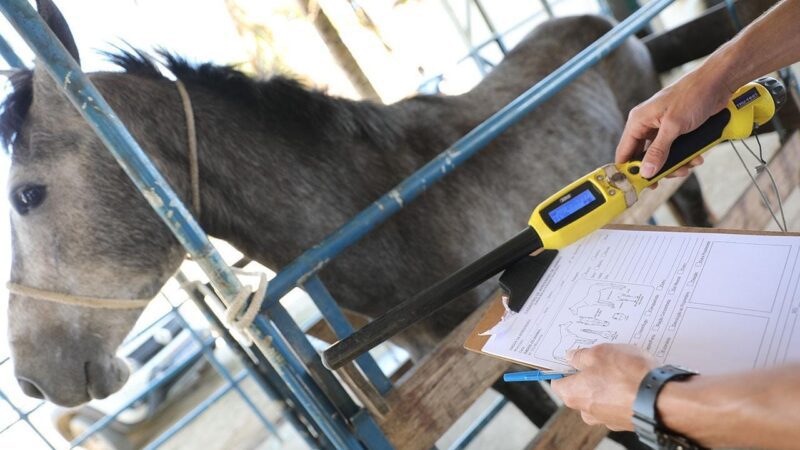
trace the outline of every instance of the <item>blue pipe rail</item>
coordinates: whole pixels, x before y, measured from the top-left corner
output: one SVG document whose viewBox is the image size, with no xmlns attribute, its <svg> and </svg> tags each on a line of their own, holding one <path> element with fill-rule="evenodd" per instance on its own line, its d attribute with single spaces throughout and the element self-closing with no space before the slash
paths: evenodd
<svg viewBox="0 0 800 450">
<path fill-rule="evenodd" d="M 170 229 L 194 260 L 204 271 L 222 299 L 228 304 L 241 289 L 242 285 L 177 195 L 146 155 L 95 87 L 27 0 L 7 0 L 0 3 L 0 9 L 35 54 L 39 61 L 105 145 L 148 202 Z M 292 367 L 303 366 L 291 363 L 296 357 L 290 352 L 279 352 L 273 345 L 274 339 L 282 339 L 274 326 L 265 320 L 258 320 L 253 335 L 270 363 L 277 370 L 297 399 L 309 413 L 311 419 L 336 448 L 361 448 L 341 417 L 335 414 L 329 399 L 315 397 L 310 394 L 310 379 L 299 376 Z"/>
<path fill-rule="evenodd" d="M 40 402 L 33 408 L 26 412 L 23 411 L 12 402 L 2 390 L 0 390 L 0 399 L 6 402 L 14 411 L 19 417 L 12 423 L 5 427 L 2 431 L 6 430 L 15 424 L 21 421 L 25 422 L 35 433 L 49 448 L 54 450 L 54 446 L 42 434 L 39 429 L 30 422 L 29 415 L 41 407 L 45 402 Z"/>
<path fill-rule="evenodd" d="M 493 34 L 488 38 L 478 44 L 474 45 L 465 55 L 457 60 L 455 64 L 457 65 L 463 62 L 469 58 L 478 58 L 481 51 L 487 46 L 493 43 L 499 38 L 504 37 L 513 32 L 545 13 L 551 18 L 555 17 L 551 8 L 567 0 L 556 0 L 551 3 L 547 0 L 541 0 L 542 5 L 546 5 L 546 9 L 537 11 L 512 25 L 501 32 Z M 427 78 L 418 85 L 424 86 L 430 83 L 443 81 L 444 76 L 443 72 Z"/>
<path fill-rule="evenodd" d="M 464 450 L 486 426 L 490 421 L 494 419 L 509 402 L 505 397 L 499 397 L 493 401 L 493 402 L 469 428 L 466 432 L 449 447 L 448 450 Z"/>
<path fill-rule="evenodd" d="M 213 332 L 220 336 L 228 347 L 238 356 L 253 380 L 254 380 L 269 399 L 280 404 L 281 415 L 297 432 L 304 441 L 312 448 L 318 447 L 320 443 L 312 434 L 306 425 L 302 423 L 299 415 L 307 413 L 298 407 L 290 408 L 288 403 L 292 401 L 292 396 L 281 380 L 256 348 L 252 346 L 244 346 L 234 339 L 230 332 L 216 315 L 208 304 L 203 288 L 198 287 L 194 289 L 188 286 L 189 280 L 182 271 L 178 271 L 175 276 L 175 280 L 181 285 L 193 303 L 205 317 Z M 215 298 L 215 294 L 209 293 Z"/>
<path fill-rule="evenodd" d="M 318 308 L 326 321 L 334 332 L 337 339 L 343 339 L 353 333 L 354 329 L 335 302 L 335 301 L 322 282 L 318 277 L 314 276 L 307 280 L 303 286 L 304 290 L 306 291 Z M 392 388 L 392 384 L 381 370 L 372 356 L 366 353 L 355 360 L 366 376 L 381 394 L 385 394 Z"/>
<path fill-rule="evenodd" d="M 262 305 L 262 311 L 268 309 L 297 284 L 302 284 L 321 269 L 332 259 L 381 224 L 437 181 L 473 156 L 506 129 L 517 122 L 525 115 L 550 98 L 567 84 L 587 70 L 630 37 L 675 0 L 653 0 L 632 14 L 618 25 L 478 126 L 428 163 L 322 241 L 286 266 L 270 281 L 265 300 Z"/>
<path fill-rule="evenodd" d="M 240 385 L 240 384 L 249 374 L 243 369 L 231 381 L 220 388 L 176 422 L 152 441 L 145 446 L 143 450 L 154 450 L 160 447 L 185 428 L 216 402 L 232 390 Z M 272 433 L 278 438 L 281 443 L 283 442 L 276 431 Z"/>
<path fill-rule="evenodd" d="M 131 334 L 125 337 L 121 346 L 122 347 L 129 344 L 157 326 L 166 325 L 169 319 L 173 317 L 175 313 L 175 308 L 181 307 L 187 300 L 183 300 L 176 305 L 165 313 L 151 322 L 141 329 L 136 332 L 135 334 Z"/>
<path fill-rule="evenodd" d="M 725 0 L 726 7 L 729 13 L 732 22 L 737 32 L 742 30 L 743 26 L 738 14 L 734 0 Z"/>
<path fill-rule="evenodd" d="M 553 9 L 548 0 L 539 0 L 542 5 L 543 11 L 547 14 L 549 18 L 553 18 L 555 17 Z"/>
<path fill-rule="evenodd" d="M 264 427 L 277 437 L 278 433 L 272 422 L 263 415 L 258 408 L 241 388 L 227 369 L 217 358 L 214 354 L 213 350 L 208 346 L 202 346 L 201 350 L 207 360 L 223 378 L 227 383 L 227 385 L 237 392 L 243 401 L 253 412 Z M 201 343 L 204 339 L 197 333 L 175 307 L 176 306 L 172 306 L 176 316 L 184 328 L 192 337 L 196 342 Z"/>
<path fill-rule="evenodd" d="M 70 449 L 79 446 L 94 434 L 106 427 L 122 413 L 136 404 L 149 394 L 152 390 L 160 387 L 174 378 L 179 373 L 183 372 L 201 356 L 202 349 L 196 351 L 183 358 L 167 371 L 161 374 L 151 382 L 150 389 L 144 390 L 123 404 L 111 413 L 105 416 L 90 426 L 80 435 L 70 442 Z M 201 342 L 201 348 L 207 347 L 213 344 L 213 338 L 209 338 Z"/>
<path fill-rule="evenodd" d="M 16 69 L 24 69 L 25 65 L 19 57 L 13 50 L 6 40 L 0 35 L 0 56 L 8 63 L 11 68 Z"/>
<path fill-rule="evenodd" d="M 497 29 L 480 0 L 467 0 L 472 2 L 492 35 L 496 36 L 495 42 L 503 55 L 507 55 L 509 50 L 503 39 L 506 37 L 502 35 L 498 35 Z"/>
<path fill-rule="evenodd" d="M 457 29 L 464 43 L 467 48 L 472 48 L 472 42 L 468 36 L 471 25 L 468 20 L 472 17 L 467 9 L 466 17 L 468 21 L 466 28 L 462 27 L 457 15 L 450 4 L 448 0 L 440 0 L 440 3 L 453 24 Z M 479 58 L 475 57 L 473 59 L 478 70 L 482 76 L 487 75 L 488 71 Z M 468 9 L 470 4 L 470 0 L 466 0 Z"/>
</svg>

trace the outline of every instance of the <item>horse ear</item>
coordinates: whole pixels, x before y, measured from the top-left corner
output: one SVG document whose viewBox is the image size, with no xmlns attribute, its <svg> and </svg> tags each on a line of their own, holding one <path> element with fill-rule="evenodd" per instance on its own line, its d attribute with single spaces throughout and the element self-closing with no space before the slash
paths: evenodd
<svg viewBox="0 0 800 450">
<path fill-rule="evenodd" d="M 37 0 L 37 9 L 40 15 L 78 64 L 80 65 L 80 59 L 77 47 L 69 27 L 64 17 L 52 0 Z"/>
</svg>

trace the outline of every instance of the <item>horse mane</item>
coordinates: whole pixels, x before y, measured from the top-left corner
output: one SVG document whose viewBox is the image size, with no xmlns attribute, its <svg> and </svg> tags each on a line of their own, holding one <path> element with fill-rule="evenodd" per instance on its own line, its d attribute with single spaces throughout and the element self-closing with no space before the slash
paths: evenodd
<svg viewBox="0 0 800 450">
<path fill-rule="evenodd" d="M 160 48 L 156 53 L 159 62 L 189 87 L 198 86 L 227 98 L 235 99 L 238 104 L 251 108 L 259 116 L 299 136 L 307 135 L 309 131 L 306 123 L 329 124 L 331 129 L 344 130 L 370 138 L 383 147 L 390 145 L 399 134 L 395 125 L 376 112 L 378 106 L 370 102 L 358 102 L 332 97 L 320 91 L 306 88 L 295 79 L 277 74 L 265 80 L 253 79 L 232 66 L 208 63 L 194 64 L 181 57 Z M 33 72 L 29 70 L 19 70 L 9 77 L 12 91 L 0 105 L 0 141 L 9 152 L 13 147 L 13 142 L 27 115 L 33 100 Z M 128 74 L 153 79 L 166 79 L 158 67 L 156 59 L 137 49 L 125 49 L 117 47 L 114 51 L 101 52 L 108 60 Z"/>
<path fill-rule="evenodd" d="M 18 131 L 22 126 L 33 99 L 33 74 L 31 70 L 21 70 L 13 73 L 8 79 L 12 91 L 0 105 L 0 139 L 6 151 L 10 151 L 13 140 Z"/>
</svg>

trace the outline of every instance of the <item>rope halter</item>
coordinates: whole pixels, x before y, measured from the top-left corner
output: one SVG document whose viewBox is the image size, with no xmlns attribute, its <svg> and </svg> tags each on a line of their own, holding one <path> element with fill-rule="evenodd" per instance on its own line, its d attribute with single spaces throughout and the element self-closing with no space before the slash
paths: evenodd
<svg viewBox="0 0 800 450">
<path fill-rule="evenodd" d="M 8 282 L 6 287 L 10 293 L 40 300 L 67 305 L 74 305 L 92 308 L 113 309 L 137 309 L 144 308 L 149 303 L 150 299 L 126 299 L 104 298 L 88 296 L 80 296 L 41 289 L 25 286 L 19 284 Z"/>
<path fill-rule="evenodd" d="M 67 305 L 72 305 L 90 308 L 119 310 L 124 309 L 140 309 L 146 307 L 151 299 L 133 299 L 103 298 L 88 296 L 81 296 L 26 286 L 8 281 L 6 287 L 10 293 L 45 301 Z M 250 285 L 245 283 L 227 308 L 225 320 L 229 328 L 235 329 L 244 335 L 245 330 L 250 327 L 258 313 L 267 289 L 268 282 L 265 274 L 261 273 L 245 272 L 234 269 L 238 275 L 259 277 L 255 289 Z M 180 96 L 186 124 L 192 207 L 195 217 L 199 218 L 201 212 L 199 167 L 197 138 L 194 114 L 190 97 L 183 82 L 176 78 L 175 85 Z M 248 306 L 248 297 L 253 296 Z"/>
<path fill-rule="evenodd" d="M 146 307 L 151 299 L 131 299 L 103 298 L 88 296 L 81 296 L 38 288 L 27 286 L 11 282 L 5 284 L 10 293 L 45 301 L 67 305 L 75 305 L 89 308 L 106 309 L 138 309 Z M 175 84 L 181 98 L 183 110 L 186 122 L 189 154 L 189 168 L 191 185 L 192 203 L 195 215 L 199 216 L 200 210 L 198 154 L 195 123 L 193 110 L 188 92 L 180 80 L 176 80 Z"/>
</svg>

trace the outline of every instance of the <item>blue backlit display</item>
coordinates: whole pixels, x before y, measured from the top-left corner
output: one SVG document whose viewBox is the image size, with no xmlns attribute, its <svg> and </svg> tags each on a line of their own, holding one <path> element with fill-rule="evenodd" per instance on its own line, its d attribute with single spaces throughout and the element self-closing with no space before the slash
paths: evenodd
<svg viewBox="0 0 800 450">
<path fill-rule="evenodd" d="M 548 214 L 554 225 L 557 224 L 577 211 L 596 200 L 594 195 L 590 190 L 586 189 L 573 197 L 561 205 L 548 212 Z"/>
</svg>

